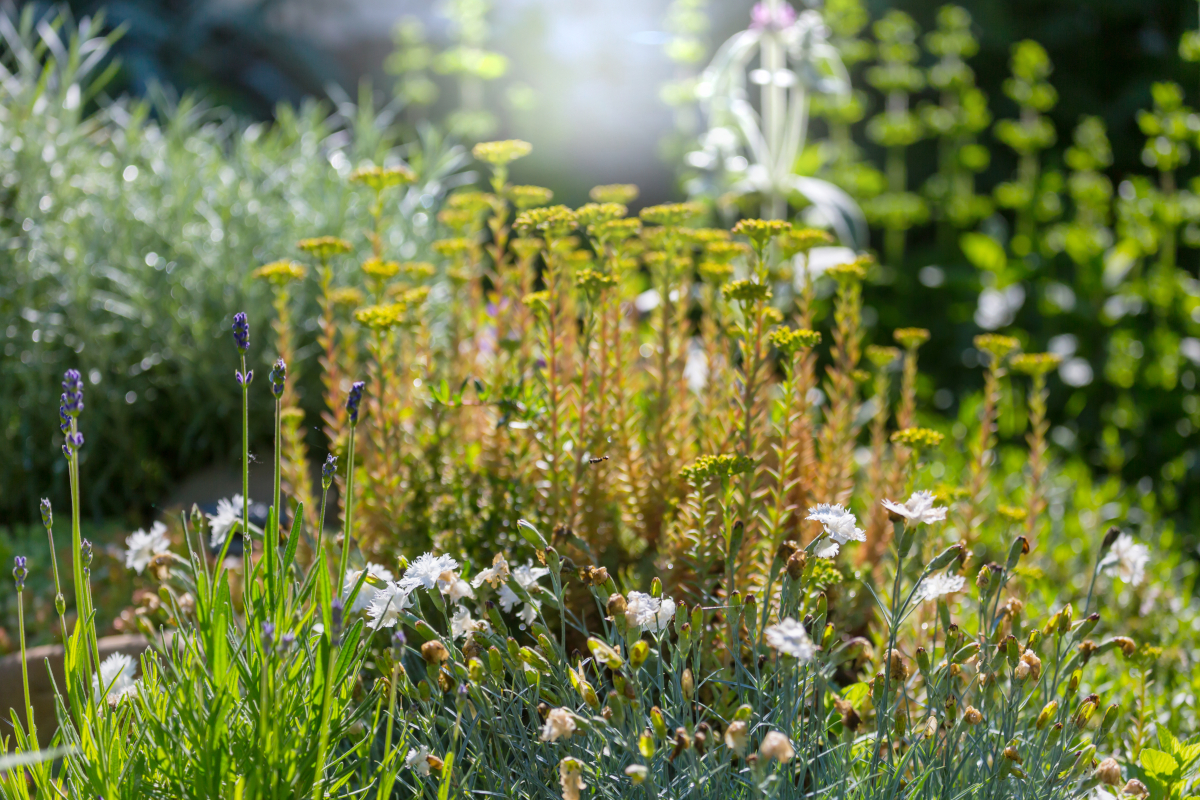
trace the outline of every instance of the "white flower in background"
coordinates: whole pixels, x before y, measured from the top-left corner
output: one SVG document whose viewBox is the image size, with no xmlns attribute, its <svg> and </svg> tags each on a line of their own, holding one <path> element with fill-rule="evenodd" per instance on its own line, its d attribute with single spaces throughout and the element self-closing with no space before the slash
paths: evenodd
<svg viewBox="0 0 1200 800">
<path fill-rule="evenodd" d="M 408 753 L 405 759 L 406 766 L 416 771 L 419 776 L 428 776 L 430 773 L 430 767 L 428 762 L 428 758 L 430 754 L 429 748 L 423 745 L 418 748 L 411 749 Z"/>
<path fill-rule="evenodd" d="M 511 578 L 528 594 L 530 589 L 534 587 L 539 579 L 549 574 L 549 570 L 541 567 L 534 567 L 531 562 L 512 570 Z M 515 605 L 522 600 L 507 584 L 500 588 L 499 599 L 502 609 L 506 612 L 512 611 Z M 531 625 L 535 620 L 540 602 L 531 597 L 530 602 L 524 604 L 518 615 L 524 625 Z"/>
<path fill-rule="evenodd" d="M 653 633 L 657 633 L 665 629 L 674 616 L 676 609 L 676 603 L 670 598 L 659 599 L 641 592 L 633 591 L 627 595 L 626 621 L 629 626 L 643 629 Z"/>
<path fill-rule="evenodd" d="M 914 523 L 923 523 L 928 524 L 934 522 L 945 521 L 948 508 L 933 506 L 936 498 L 932 492 L 926 491 L 919 491 L 912 494 L 907 502 L 900 504 L 886 499 L 881 502 L 888 510 Z"/>
<path fill-rule="evenodd" d="M 120 699 L 136 691 L 137 682 L 134 678 L 135 665 L 132 657 L 124 653 L 117 652 L 112 654 L 101 663 L 98 676 L 94 675 L 92 681 L 94 696 L 97 703 L 105 699 L 112 701 Z"/>
<path fill-rule="evenodd" d="M 575 731 L 577 727 L 574 717 L 567 708 L 554 708 L 548 714 L 541 732 L 541 740 L 547 742 L 554 742 L 561 738 L 570 737 Z"/>
<path fill-rule="evenodd" d="M 125 563 L 126 567 L 133 569 L 140 575 L 152 559 L 158 554 L 168 552 L 170 547 L 170 541 L 166 535 L 167 527 L 163 522 L 154 522 L 148 533 L 141 528 L 126 538 L 127 549 Z"/>
<path fill-rule="evenodd" d="M 939 573 L 923 579 L 917 591 L 917 598 L 924 601 L 933 600 L 955 592 L 961 591 L 966 583 L 963 575 L 952 575 L 944 573 Z"/>
<path fill-rule="evenodd" d="M 367 611 L 371 626 L 376 630 L 385 627 L 394 627 L 400 620 L 400 613 L 411 604 L 410 594 L 411 590 L 401 583 L 393 581 L 377 591 Z"/>
<path fill-rule="evenodd" d="M 238 494 L 229 499 L 223 498 L 218 501 L 216 514 L 207 514 L 210 528 L 210 547 L 218 548 L 223 546 L 227 537 L 230 532 L 241 528 L 243 505 L 243 496 Z M 250 525 L 251 531 L 256 530 L 255 526 Z"/>
<path fill-rule="evenodd" d="M 354 613 L 364 610 L 370 606 L 381 588 L 370 581 L 373 578 L 384 584 L 394 581 L 394 576 L 392 572 L 381 565 L 369 561 L 364 568 L 369 578 L 364 581 L 353 604 L 347 609 L 348 613 Z M 344 602 L 348 601 L 351 592 L 358 581 L 364 570 L 347 570 L 345 575 L 342 598 Z"/>
<path fill-rule="evenodd" d="M 1135 542 L 1129 534 L 1122 533 L 1116 538 L 1102 563 L 1106 574 L 1134 586 L 1141 584 L 1145 576 L 1145 568 L 1150 558 L 1150 551 L 1146 546 Z"/>
<path fill-rule="evenodd" d="M 566 757 L 560 761 L 559 769 L 560 775 L 560 783 L 564 800 L 580 800 L 582 791 L 587 785 L 582 778 L 583 765 L 579 760 L 571 757 Z"/>
<path fill-rule="evenodd" d="M 494 557 L 492 566 L 477 573 L 471 581 L 471 585 L 476 588 L 481 587 L 485 581 L 495 589 L 505 584 L 511 575 L 509 565 L 503 555 L 498 553 Z"/>
<path fill-rule="evenodd" d="M 462 606 L 457 606 L 451 620 L 451 631 L 453 638 L 458 639 L 474 631 L 481 630 L 485 630 L 489 627 L 487 622 L 473 619 L 468 609 Z"/>
<path fill-rule="evenodd" d="M 839 504 L 821 504 L 810 508 L 807 519 L 819 522 L 831 541 L 820 543 L 815 551 L 816 555 L 823 558 L 831 558 L 839 552 L 840 546 L 850 541 L 866 541 L 865 531 L 857 527 L 857 520 L 854 514 Z"/>
<path fill-rule="evenodd" d="M 689 347 L 683 374 L 684 378 L 692 392 L 698 394 L 702 392 L 707 385 L 709 373 L 709 367 L 707 355 L 702 345 L 693 340 Z"/>
<path fill-rule="evenodd" d="M 474 598 L 474 592 L 470 584 L 462 578 L 457 577 L 444 591 L 447 596 L 452 603 L 459 603 L 466 598 Z"/>
<path fill-rule="evenodd" d="M 410 590 L 419 587 L 429 590 L 437 589 L 446 594 L 457 579 L 455 572 L 459 566 L 458 562 L 452 557 L 448 555 L 435 556 L 431 553 L 424 553 L 416 558 L 406 571 L 400 583 Z"/>
<path fill-rule="evenodd" d="M 789 617 L 765 629 L 764 633 L 767 644 L 779 652 L 793 657 L 804 662 L 811 661 L 816 654 L 816 647 L 801 623 L 797 622 L 794 618 Z"/>
</svg>

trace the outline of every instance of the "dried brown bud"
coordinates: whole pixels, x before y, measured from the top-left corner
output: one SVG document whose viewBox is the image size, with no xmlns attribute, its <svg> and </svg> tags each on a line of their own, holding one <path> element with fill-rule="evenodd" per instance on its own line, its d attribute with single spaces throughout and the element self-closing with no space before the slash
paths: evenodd
<svg viewBox="0 0 1200 800">
<path fill-rule="evenodd" d="M 1118 636 L 1113 638 L 1113 642 L 1120 648 L 1124 656 L 1128 657 L 1133 655 L 1136 651 L 1137 647 L 1135 642 L 1132 638 L 1123 636 Z"/>
<path fill-rule="evenodd" d="M 968 706 L 963 713 L 963 719 L 966 724 L 970 726 L 974 726 L 982 722 L 982 713 L 972 706 Z"/>
<path fill-rule="evenodd" d="M 604 567 L 589 567 L 589 578 L 592 585 L 598 587 L 605 585 L 609 578 L 608 570 Z"/>
<path fill-rule="evenodd" d="M 608 599 L 606 608 L 610 616 L 616 619 L 623 618 L 627 609 L 627 602 L 623 595 L 614 592 Z"/>
<path fill-rule="evenodd" d="M 1018 764 L 1023 763 L 1023 759 L 1015 747 L 1011 745 L 1004 749 L 1003 754 L 1005 758 Z"/>
<path fill-rule="evenodd" d="M 1123 780 L 1120 767 L 1117 761 L 1113 758 L 1109 757 L 1101 761 L 1096 767 L 1094 773 L 1096 778 L 1101 782 L 1110 786 L 1117 786 L 1121 784 Z"/>
<path fill-rule="evenodd" d="M 792 580 L 797 581 L 802 577 L 807 561 L 807 554 L 803 551 L 798 551 L 789 557 L 786 566 L 786 570 L 788 575 Z"/>
<path fill-rule="evenodd" d="M 796 542 L 789 540 L 783 540 L 777 549 L 776 554 L 776 558 L 786 564 L 793 554 L 800 550 Z"/>
<path fill-rule="evenodd" d="M 437 665 L 446 661 L 450 655 L 448 649 L 439 640 L 432 640 L 425 643 L 421 646 L 421 650 L 422 656 L 427 663 L 433 665 Z"/>
<path fill-rule="evenodd" d="M 1149 796 L 1149 791 L 1145 784 L 1136 779 L 1130 779 L 1126 784 L 1123 790 L 1123 794 L 1138 798 L 1144 798 Z"/>
<path fill-rule="evenodd" d="M 889 653 L 891 675 L 893 679 L 902 682 L 908 679 L 909 673 L 908 667 L 903 657 L 898 651 L 893 649 Z"/>
</svg>

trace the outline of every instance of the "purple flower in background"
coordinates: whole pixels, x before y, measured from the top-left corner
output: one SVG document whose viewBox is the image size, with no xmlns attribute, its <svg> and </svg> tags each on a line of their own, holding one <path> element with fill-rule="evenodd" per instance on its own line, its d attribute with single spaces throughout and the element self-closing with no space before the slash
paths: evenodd
<svg viewBox="0 0 1200 800">
<path fill-rule="evenodd" d="M 249 346 L 249 326 L 246 314 L 242 311 L 234 315 L 232 328 L 236 346 L 241 354 L 244 355 L 248 352 Z"/>
<path fill-rule="evenodd" d="M 353 383 L 347 398 L 346 407 L 350 420 L 352 426 L 356 425 L 358 421 L 359 409 L 365 384 L 364 382 L 360 381 Z"/>
<path fill-rule="evenodd" d="M 274 396 L 278 399 L 283 394 L 287 373 L 287 364 L 281 357 L 275 363 L 269 374 L 269 379 L 271 382 L 271 390 Z"/>
<path fill-rule="evenodd" d="M 766 2 L 757 2 L 751 10 L 751 29 L 758 29 L 770 28 L 780 30 L 788 27 L 796 21 L 796 13 L 793 7 L 787 3 L 779 3 L 774 9 Z"/>
</svg>

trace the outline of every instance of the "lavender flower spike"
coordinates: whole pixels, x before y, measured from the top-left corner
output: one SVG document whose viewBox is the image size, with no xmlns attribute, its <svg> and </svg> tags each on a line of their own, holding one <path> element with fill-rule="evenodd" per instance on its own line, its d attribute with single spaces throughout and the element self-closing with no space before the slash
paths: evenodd
<svg viewBox="0 0 1200 800">
<path fill-rule="evenodd" d="M 278 399 L 283 394 L 287 373 L 287 364 L 282 358 L 278 358 L 269 374 L 269 379 L 271 382 L 271 390 L 274 396 Z"/>
<path fill-rule="evenodd" d="M 22 556 L 18 556 L 14 558 L 14 565 L 13 574 L 18 592 L 23 591 L 24 586 L 28 571 L 26 567 L 27 561 L 26 557 Z"/>
<path fill-rule="evenodd" d="M 327 454 L 327 458 L 322 468 L 322 485 L 324 489 L 328 490 L 332 484 L 334 475 L 336 470 L 337 457 L 332 454 Z"/>
<path fill-rule="evenodd" d="M 53 521 L 51 504 L 48 498 L 43 498 L 40 502 L 40 509 L 42 521 L 45 528 L 50 529 L 52 526 Z"/>
<path fill-rule="evenodd" d="M 83 395 L 83 385 L 81 373 L 77 370 L 71 369 L 65 372 L 62 384 L 63 392 L 61 400 L 61 408 L 68 416 L 78 416 L 84 408 Z"/>
<path fill-rule="evenodd" d="M 346 404 L 346 409 L 349 415 L 351 426 L 356 425 L 358 421 L 359 409 L 365 384 L 364 382 L 358 381 L 353 384 L 349 393 Z"/>
<path fill-rule="evenodd" d="M 240 353 L 244 355 L 249 351 L 249 326 L 246 314 L 242 311 L 234 315 L 232 328 L 236 345 Z"/>
</svg>

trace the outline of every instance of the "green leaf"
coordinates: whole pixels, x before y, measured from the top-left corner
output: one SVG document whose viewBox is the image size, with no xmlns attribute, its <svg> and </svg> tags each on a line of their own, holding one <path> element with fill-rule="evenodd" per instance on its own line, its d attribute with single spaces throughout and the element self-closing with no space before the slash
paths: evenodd
<svg viewBox="0 0 1200 800">
<path fill-rule="evenodd" d="M 441 781 L 438 792 L 438 800 L 448 800 L 450 791 L 452 770 L 454 758 L 454 752 L 447 752 L 441 772 Z"/>
<path fill-rule="evenodd" d="M 1164 778 L 1171 782 L 1178 779 L 1182 774 L 1181 766 L 1172 755 L 1162 751 L 1146 747 L 1140 754 L 1140 764 L 1149 774 Z"/>
<path fill-rule="evenodd" d="M 979 269 L 994 273 L 1002 271 L 1007 264 L 1007 258 L 1003 247 L 991 237 L 978 233 L 968 233 L 960 237 L 960 246 L 964 254 L 971 263 Z"/>
</svg>

